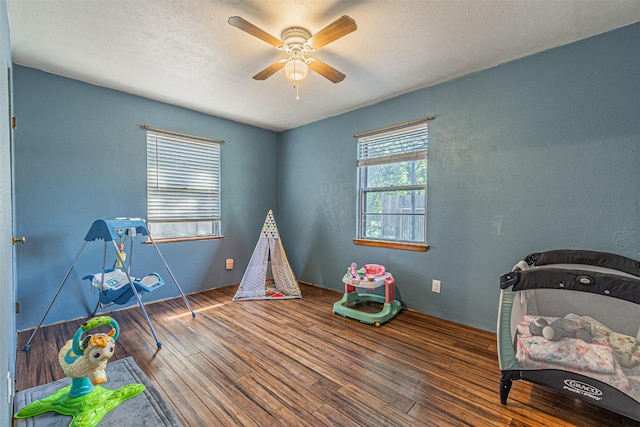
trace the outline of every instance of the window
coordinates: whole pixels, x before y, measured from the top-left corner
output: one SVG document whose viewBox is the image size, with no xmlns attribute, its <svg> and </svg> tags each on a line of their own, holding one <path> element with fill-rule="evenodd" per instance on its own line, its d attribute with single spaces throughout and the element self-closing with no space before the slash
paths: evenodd
<svg viewBox="0 0 640 427">
<path fill-rule="evenodd" d="M 399 248 L 410 249 L 409 245 L 419 245 L 423 248 L 418 250 L 426 250 L 426 212 L 428 129 L 426 122 L 418 125 L 358 138 L 358 236 L 355 243 L 368 244 L 359 240 L 367 240 L 396 243 Z"/>
<path fill-rule="evenodd" d="M 201 140 L 187 137 L 148 131 L 147 136 L 147 196 L 148 226 L 155 239 L 176 239 L 217 237 L 221 236 L 220 215 L 220 143 Z"/>
</svg>

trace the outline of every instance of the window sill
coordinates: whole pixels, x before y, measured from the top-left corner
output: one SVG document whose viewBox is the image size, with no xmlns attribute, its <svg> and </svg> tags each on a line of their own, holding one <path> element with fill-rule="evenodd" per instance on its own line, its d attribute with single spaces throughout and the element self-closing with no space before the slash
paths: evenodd
<svg viewBox="0 0 640 427">
<path fill-rule="evenodd" d="M 429 249 L 429 245 L 419 244 L 413 244 L 396 242 L 375 240 L 363 239 L 352 239 L 356 245 L 397 249 L 415 251 L 425 252 Z"/>
<path fill-rule="evenodd" d="M 223 239 L 224 236 L 196 236 L 192 237 L 188 237 L 166 238 L 154 238 L 154 242 L 157 244 L 164 243 L 183 242 L 188 241 L 216 240 Z M 151 240 L 148 238 L 145 244 L 151 244 Z"/>
</svg>

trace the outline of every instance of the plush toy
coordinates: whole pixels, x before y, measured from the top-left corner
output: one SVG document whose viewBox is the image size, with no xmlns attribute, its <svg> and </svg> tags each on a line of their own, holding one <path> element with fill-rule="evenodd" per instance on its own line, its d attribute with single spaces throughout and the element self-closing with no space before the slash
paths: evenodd
<svg viewBox="0 0 640 427">
<path fill-rule="evenodd" d="M 636 365 L 640 360 L 640 349 L 637 345 L 636 339 L 629 336 L 611 331 L 608 335 L 611 347 L 612 348 L 617 359 L 623 367 L 630 368 Z"/>
<path fill-rule="evenodd" d="M 83 352 L 79 354 L 75 353 L 73 347 L 74 340 L 68 340 L 59 353 L 59 362 L 66 376 L 70 378 L 79 378 L 88 377 L 93 385 L 97 385 L 105 383 L 107 379 L 105 371 L 108 359 L 112 357 L 115 349 L 115 341 L 113 337 L 116 333 L 116 329 L 112 329 L 109 333 L 99 333 L 87 336 L 81 343 L 79 348 Z"/>
<path fill-rule="evenodd" d="M 556 341 L 566 337 L 567 338 L 575 338 L 580 339 L 588 343 L 591 343 L 593 338 L 592 328 L 590 323 L 586 322 L 579 323 L 573 320 L 565 318 L 556 319 L 550 324 L 543 318 L 539 318 L 530 324 L 529 329 L 532 335 L 541 336 L 551 341 Z"/>
</svg>

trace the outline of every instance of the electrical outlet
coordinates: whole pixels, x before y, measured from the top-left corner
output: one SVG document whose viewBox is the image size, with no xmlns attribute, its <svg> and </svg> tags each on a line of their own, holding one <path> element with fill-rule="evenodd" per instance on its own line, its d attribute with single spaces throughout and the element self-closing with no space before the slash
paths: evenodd
<svg viewBox="0 0 640 427">
<path fill-rule="evenodd" d="M 441 281 L 439 280 L 432 280 L 432 292 L 439 293 L 440 293 L 441 289 Z"/>
<path fill-rule="evenodd" d="M 13 382 L 11 378 L 11 374 L 8 370 L 7 375 L 7 390 L 8 402 L 10 405 L 13 395 Z"/>
</svg>

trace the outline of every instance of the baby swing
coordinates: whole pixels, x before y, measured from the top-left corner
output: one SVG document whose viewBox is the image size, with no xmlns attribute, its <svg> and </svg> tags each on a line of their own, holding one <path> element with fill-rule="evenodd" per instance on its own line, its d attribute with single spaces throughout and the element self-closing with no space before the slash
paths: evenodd
<svg viewBox="0 0 640 427">
<path fill-rule="evenodd" d="M 136 297 L 134 290 L 141 296 L 145 293 L 150 292 L 164 285 L 162 278 L 156 273 L 149 274 L 139 279 L 131 275 L 131 262 L 133 254 L 133 244 L 136 234 L 136 228 L 126 229 L 116 229 L 116 235 L 119 241 L 116 251 L 116 258 L 113 268 L 109 269 L 105 269 L 107 252 L 107 245 L 105 241 L 103 269 L 100 273 L 88 275 L 82 278 L 90 281 L 93 287 L 99 290 L 99 297 L 97 305 L 90 316 L 94 317 L 99 307 L 103 309 L 115 304 L 122 305 L 131 301 Z M 129 237 L 130 242 L 129 255 L 129 265 L 125 268 L 124 262 L 127 260 L 127 254 L 124 249 L 126 241 Z M 133 286 L 126 286 L 133 281 Z"/>
<path fill-rule="evenodd" d="M 92 285 L 100 291 L 97 305 L 90 316 L 94 316 L 99 308 L 105 308 L 114 304 L 123 305 L 135 299 L 147 322 L 158 348 L 162 347 L 142 301 L 141 296 L 145 293 L 150 292 L 164 285 L 162 278 L 156 273 L 149 274 L 141 278 L 137 278 L 131 275 L 131 269 L 133 250 L 133 243 L 137 234 L 147 236 L 150 242 L 156 250 L 169 274 L 180 293 L 186 305 L 194 318 L 196 315 L 147 228 L 144 220 L 137 218 L 119 218 L 111 220 L 96 220 L 86 235 L 83 244 L 58 288 L 54 296 L 41 319 L 31 335 L 24 348 L 25 351 L 29 350 L 31 341 L 42 324 L 88 242 L 100 239 L 104 241 L 104 250 L 102 272 L 85 276 L 84 279 L 90 280 Z M 106 269 L 108 242 L 111 242 L 115 250 L 116 258 L 113 268 Z M 127 255 L 124 249 L 127 238 L 130 242 L 129 249 L 129 261 L 128 266 L 124 263 Z"/>
</svg>

